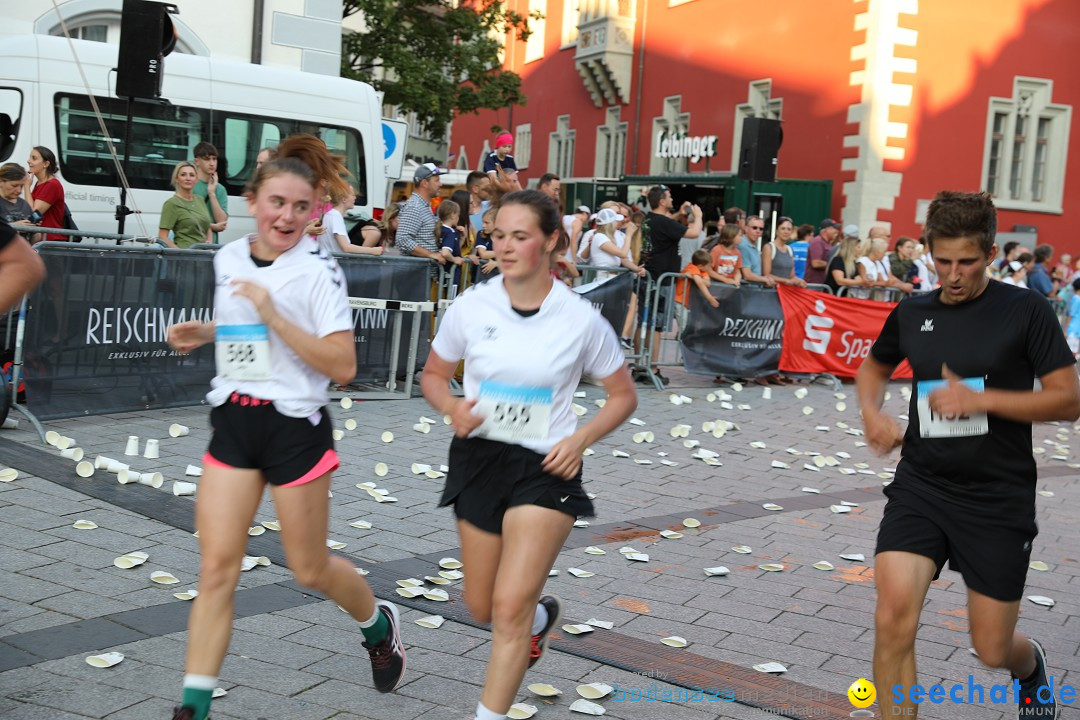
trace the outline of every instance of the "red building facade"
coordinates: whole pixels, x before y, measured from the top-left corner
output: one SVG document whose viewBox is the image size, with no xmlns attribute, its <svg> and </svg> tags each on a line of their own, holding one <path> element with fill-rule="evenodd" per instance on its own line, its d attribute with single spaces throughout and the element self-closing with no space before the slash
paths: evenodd
<svg viewBox="0 0 1080 720">
<path fill-rule="evenodd" d="M 493 126 L 515 133 L 514 153 L 526 181 L 552 171 L 567 179 L 732 173 L 745 117 L 770 117 L 784 121 L 777 177 L 833 180 L 832 215 L 865 228 L 878 223 L 891 224 L 894 234 L 917 234 L 927 204 L 939 189 L 988 190 L 995 194 L 1002 231 L 1035 227 L 1038 241 L 1080 255 L 1080 240 L 1066 228 L 1066 215 L 1080 211 L 1080 162 L 1069 163 L 1069 148 L 1080 148 L 1080 121 L 1073 122 L 1072 109 L 1080 100 L 1080 3 L 1072 0 L 828 0 L 819 3 L 776 0 L 736 3 L 725 0 L 508 0 L 518 12 L 541 11 L 545 17 L 527 42 L 508 39 L 504 64 L 523 76 L 527 105 L 456 118 L 449 141 L 460 167 L 479 168 L 494 138 Z M 673 137 L 701 138 L 702 158 L 660 157 Z M 797 222 L 817 222 L 822 218 L 796 218 Z"/>
</svg>

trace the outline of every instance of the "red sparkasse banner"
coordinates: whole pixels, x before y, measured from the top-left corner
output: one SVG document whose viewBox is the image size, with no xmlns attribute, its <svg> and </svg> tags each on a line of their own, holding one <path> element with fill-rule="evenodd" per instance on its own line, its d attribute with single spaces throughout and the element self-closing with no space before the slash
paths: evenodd
<svg viewBox="0 0 1080 720">
<path fill-rule="evenodd" d="M 877 338 L 886 319 L 896 304 L 859 299 L 837 297 L 827 293 L 806 290 L 784 285 L 777 285 L 785 319 L 785 324 L 779 370 L 798 373 L 828 373 L 842 377 L 854 377 Z M 912 378 L 911 368 L 906 360 L 894 372 L 893 378 Z"/>
</svg>

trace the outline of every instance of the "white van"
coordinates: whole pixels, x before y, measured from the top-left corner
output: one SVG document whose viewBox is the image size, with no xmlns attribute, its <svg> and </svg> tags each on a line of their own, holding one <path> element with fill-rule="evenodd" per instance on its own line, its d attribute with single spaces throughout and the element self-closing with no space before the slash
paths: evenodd
<svg viewBox="0 0 1080 720">
<path fill-rule="evenodd" d="M 357 189 L 356 214 L 366 217 L 380 217 L 387 196 L 384 172 L 381 109 L 372 86 L 352 80 L 176 53 L 166 57 L 161 101 L 136 100 L 127 178 L 131 189 L 126 205 L 141 212 L 127 217 L 125 234 L 142 234 L 139 217 L 149 236 L 157 237 L 161 206 L 174 192 L 169 179 L 177 162 L 192 159 L 191 149 L 202 140 L 212 142 L 219 151 L 218 177 L 229 195 L 229 225 L 221 237 L 222 243 L 255 230 L 242 194 L 244 185 L 254 172 L 257 153 L 294 133 L 310 133 L 323 139 L 332 153 L 342 158 Z M 117 173 L 66 38 L 41 35 L 5 37 L 0 42 L 0 163 L 17 162 L 25 167 L 31 148 L 40 145 L 55 151 L 69 208 L 80 230 L 116 233 L 115 208 L 120 201 Z M 128 100 L 114 97 L 118 45 L 76 40 L 74 45 L 121 161 Z"/>
</svg>

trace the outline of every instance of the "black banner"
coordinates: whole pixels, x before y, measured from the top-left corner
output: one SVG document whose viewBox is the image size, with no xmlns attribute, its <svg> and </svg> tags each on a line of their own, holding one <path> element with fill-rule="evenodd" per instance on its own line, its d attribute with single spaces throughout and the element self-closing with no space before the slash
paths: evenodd
<svg viewBox="0 0 1080 720">
<path fill-rule="evenodd" d="M 23 347 L 27 405 L 42 420 L 145 409 L 193 405 L 202 402 L 215 371 L 214 348 L 206 345 L 187 356 L 178 356 L 165 343 L 169 325 L 190 320 L 213 320 L 213 253 L 205 250 L 169 251 L 145 248 L 105 249 L 59 243 L 39 247 L 49 276 L 30 296 Z M 430 300 L 431 285 L 428 261 L 399 258 L 340 258 L 351 297 L 420 301 Z M 385 382 L 388 377 L 394 311 L 367 309 L 353 309 L 359 380 Z M 404 313 L 398 372 L 403 374 L 408 356 L 411 322 L 422 322 L 417 362 L 419 368 L 428 355 L 430 313 Z"/>
<path fill-rule="evenodd" d="M 688 288 L 689 306 L 687 325 L 680 339 L 686 370 L 692 373 L 752 378 L 776 373 L 779 364 L 784 324 L 784 316 L 776 291 L 744 285 L 740 288 L 715 283 L 709 288 L 720 303 L 719 308 L 712 308 L 694 287 Z"/>
<path fill-rule="evenodd" d="M 621 336 L 626 318 L 636 277 L 630 273 L 624 272 L 607 279 L 596 281 L 573 289 L 592 303 L 612 326 L 617 336 Z"/>
</svg>

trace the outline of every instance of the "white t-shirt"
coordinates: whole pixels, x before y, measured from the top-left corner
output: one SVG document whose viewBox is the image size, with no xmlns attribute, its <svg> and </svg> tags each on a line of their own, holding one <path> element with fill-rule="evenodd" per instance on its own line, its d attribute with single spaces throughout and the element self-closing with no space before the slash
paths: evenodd
<svg viewBox="0 0 1080 720">
<path fill-rule="evenodd" d="M 341 331 L 352 331 L 353 325 L 344 275 L 335 259 L 323 251 L 311 236 L 303 236 L 296 246 L 282 254 L 268 267 L 260 268 L 252 261 L 250 250 L 253 235 L 239 241 L 228 243 L 215 253 L 215 325 L 220 336 L 224 326 L 264 325 L 251 301 L 234 294 L 230 281 L 234 279 L 248 279 L 265 288 L 272 296 L 277 312 L 287 320 L 319 338 Z M 219 368 L 206 399 L 213 406 L 221 406 L 234 391 L 274 402 L 275 408 L 285 416 L 303 418 L 310 417 L 328 402 L 329 377 L 312 369 L 272 330 L 268 329 L 272 379 L 259 381 L 227 379 Z"/>
<path fill-rule="evenodd" d="M 340 245 L 334 236 L 339 235 L 343 237 L 349 242 L 348 230 L 343 216 L 336 208 L 332 208 L 325 213 L 323 217 L 323 224 L 326 232 L 330 234 L 332 240 L 334 240 L 335 251 L 341 252 Z"/>
<path fill-rule="evenodd" d="M 624 354 L 611 326 L 590 303 L 559 282 L 554 282 L 538 313 L 529 317 L 520 316 L 512 307 L 501 276 L 469 289 L 449 307 L 440 324 L 431 349 L 448 363 L 465 359 L 464 394 L 468 400 L 480 399 L 480 384 L 486 381 L 535 389 L 551 389 L 550 421 L 545 440 L 523 441 L 516 444 L 545 455 L 560 441 L 576 432 L 577 419 L 572 410 L 573 394 L 583 374 L 599 379 L 607 378 L 626 364 Z"/>
<path fill-rule="evenodd" d="M 881 260 L 875 262 L 867 256 L 859 257 L 858 262 L 866 271 L 866 278 L 871 281 L 882 280 L 887 280 L 889 277 L 889 272 Z"/>
<path fill-rule="evenodd" d="M 613 238 L 609 238 L 605 235 L 599 232 L 595 232 L 590 236 L 591 252 L 588 264 L 598 266 L 617 267 L 621 265 L 622 258 L 612 254 L 602 249 L 603 244 L 610 242 L 620 249 L 622 249 L 625 239 L 625 235 L 616 231 Z"/>
</svg>

